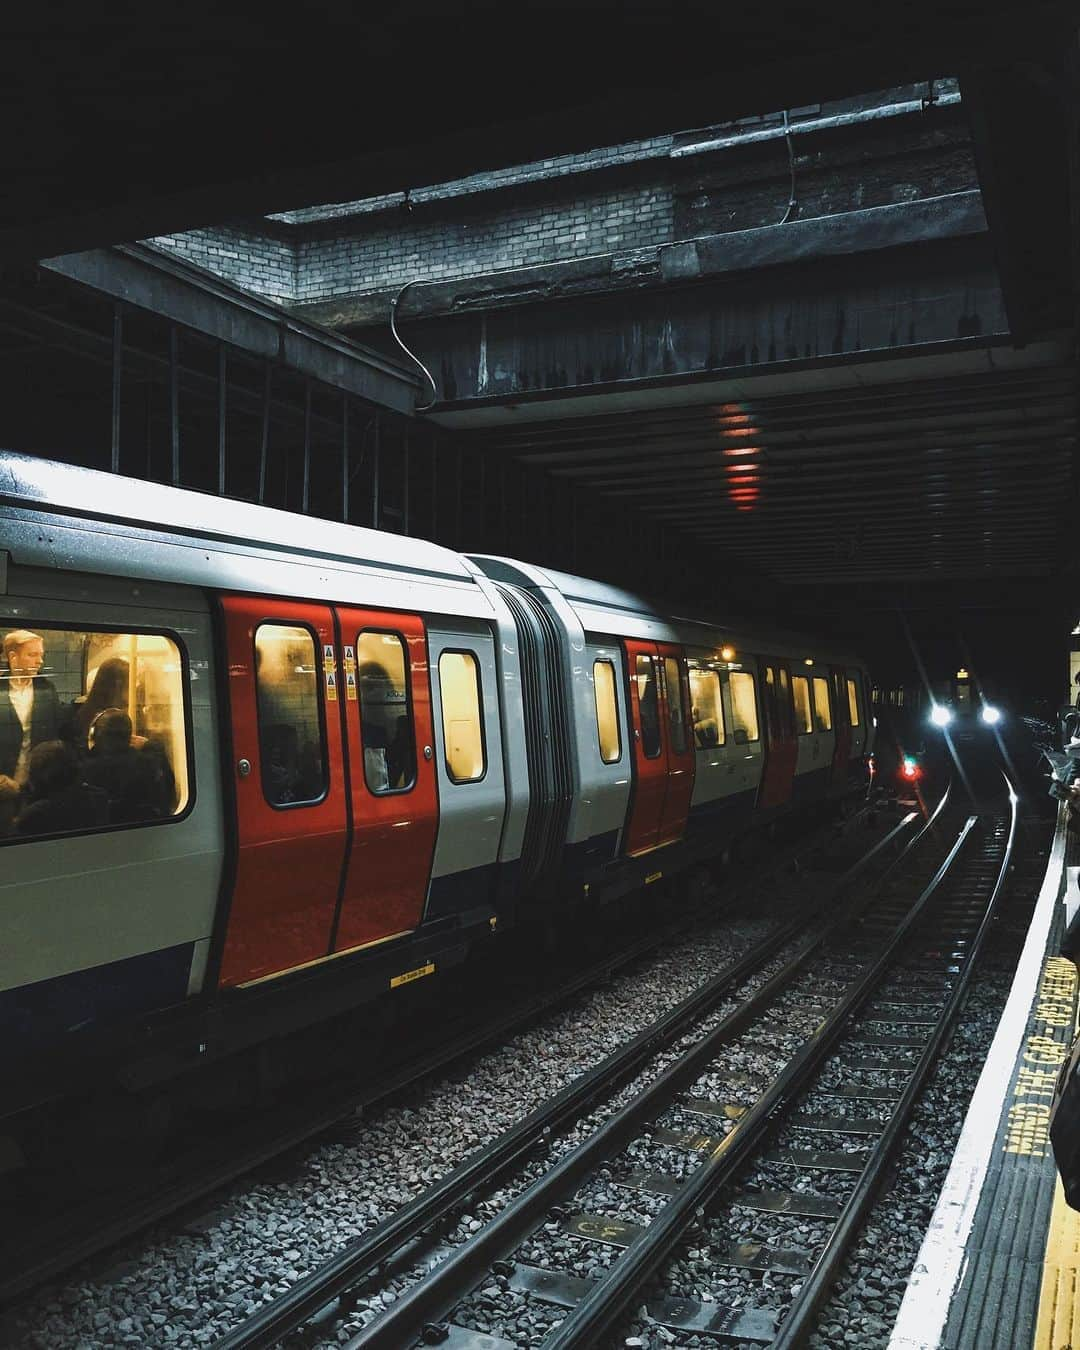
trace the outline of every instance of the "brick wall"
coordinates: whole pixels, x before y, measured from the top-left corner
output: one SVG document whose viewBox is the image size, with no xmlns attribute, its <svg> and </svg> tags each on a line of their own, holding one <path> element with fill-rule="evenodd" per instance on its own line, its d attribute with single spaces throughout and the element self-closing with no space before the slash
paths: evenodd
<svg viewBox="0 0 1080 1350">
<path fill-rule="evenodd" d="M 277 238 L 256 228 L 227 225 L 199 229 L 183 233 L 157 237 L 147 242 L 264 298 L 285 304 L 294 303 L 297 288 L 295 244 L 290 240 Z"/>
<path fill-rule="evenodd" d="M 670 188 L 661 181 L 624 187 L 593 185 L 561 175 L 551 181 L 550 192 L 525 204 L 502 195 L 497 201 L 486 192 L 437 197 L 427 194 L 408 212 L 396 201 L 337 218 L 338 228 L 329 234 L 324 223 L 312 235 L 309 222 L 290 221 L 296 237 L 277 237 L 250 227 L 224 226 L 155 238 L 149 242 L 263 297 L 284 304 L 305 304 L 396 287 L 410 280 L 447 280 L 475 274 L 658 244 L 672 238 L 673 206 Z"/>
<path fill-rule="evenodd" d="M 526 205 L 504 205 L 496 209 L 490 200 L 478 199 L 476 211 L 450 219 L 427 208 L 410 216 L 395 209 L 390 218 L 328 238 L 303 240 L 299 245 L 296 303 L 304 304 L 399 286 L 412 279 L 441 280 L 658 244 L 672 238 L 672 199 L 670 190 L 660 184 L 588 193 L 583 183 L 571 194 L 563 189 L 547 200 Z"/>
</svg>

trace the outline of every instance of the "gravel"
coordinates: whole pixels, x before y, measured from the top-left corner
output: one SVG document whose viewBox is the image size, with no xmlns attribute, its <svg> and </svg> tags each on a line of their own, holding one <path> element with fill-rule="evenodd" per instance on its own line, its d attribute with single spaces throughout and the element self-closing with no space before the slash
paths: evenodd
<svg viewBox="0 0 1080 1350">
<path fill-rule="evenodd" d="M 721 918 L 707 930 L 698 929 L 502 1045 L 409 1092 L 376 1115 L 338 1128 L 318 1146 L 295 1150 L 234 1185 L 186 1223 L 176 1219 L 39 1292 L 33 1304 L 14 1309 L 0 1325 L 0 1341 L 4 1346 L 93 1350 L 125 1344 L 184 1348 L 210 1345 L 226 1331 L 409 1200 L 700 986 L 782 920 L 784 905 L 756 903 L 754 917 Z M 693 1094 L 727 1102 L 750 1102 L 821 1017 L 809 1009 L 800 1017 L 798 1032 L 772 1033 L 769 1045 L 741 1043 L 725 1056 L 724 1070 L 702 1075 Z M 442 1239 L 452 1247 L 472 1235 L 516 1194 L 632 1097 L 680 1052 L 675 1046 L 601 1109 L 586 1116 L 501 1190 L 474 1205 Z M 513 1293 L 495 1278 L 480 1288 L 457 1319 L 482 1330 L 512 1327 L 515 1344 L 536 1345 L 563 1311 Z M 645 1224 L 656 1211 L 657 1199 L 613 1184 L 622 1168 L 652 1166 L 660 1152 L 669 1164 L 675 1151 L 641 1141 L 582 1193 L 580 1206 Z M 617 1251 L 564 1235 L 554 1223 L 524 1245 L 518 1259 L 551 1264 L 569 1254 L 574 1272 L 588 1277 L 606 1267 Z M 364 1292 L 343 1322 L 307 1339 L 307 1345 L 336 1346 L 395 1299 L 439 1257 L 439 1252 L 397 1273 L 377 1292 Z M 730 1124 L 676 1111 L 666 1122 L 716 1134 Z M 790 888 L 795 903 L 805 905 L 815 885 L 830 885 L 832 876 L 795 878 Z M 842 990 L 842 982 L 819 979 L 813 991 L 819 1000 Z M 763 983 L 787 958 L 782 952 L 739 995 Z M 735 1006 L 728 1001 L 687 1039 L 696 1039 Z M 681 1164 L 687 1174 L 700 1160 L 690 1153 Z"/>
<path fill-rule="evenodd" d="M 499 1049 L 465 1064 L 368 1120 L 358 1120 L 321 1146 L 295 1151 L 230 1189 L 184 1233 L 179 1221 L 145 1234 L 108 1258 L 91 1261 L 68 1280 L 40 1290 L 33 1303 L 13 1309 L 0 1325 L 0 1342 L 11 1347 L 102 1349 L 119 1345 L 189 1347 L 209 1345 L 233 1325 L 305 1275 L 350 1240 L 380 1221 L 674 1005 L 765 935 L 780 916 L 720 920 L 706 935 L 698 931 L 515 1037 Z M 447 1240 L 464 1240 L 514 1192 L 506 1189 L 461 1222 Z M 597 1124 L 601 1117 L 588 1117 L 565 1139 L 568 1148 Z M 522 1186 L 545 1167 L 541 1158 L 523 1175 Z M 642 1083 L 634 1083 L 619 1096 L 626 1101 Z M 366 1304 L 372 1316 L 382 1304 L 375 1297 Z M 393 1286 L 399 1291 L 410 1281 L 405 1276 Z"/>
</svg>

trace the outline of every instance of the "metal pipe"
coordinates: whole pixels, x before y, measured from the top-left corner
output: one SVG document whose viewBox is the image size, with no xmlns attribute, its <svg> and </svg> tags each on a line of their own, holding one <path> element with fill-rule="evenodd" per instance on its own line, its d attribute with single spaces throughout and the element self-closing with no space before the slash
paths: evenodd
<svg viewBox="0 0 1080 1350">
<path fill-rule="evenodd" d="M 790 135 L 828 131 L 928 111 L 928 106 L 923 99 L 900 101 L 875 108 L 817 118 L 788 126 L 779 125 L 757 131 L 746 131 L 673 148 L 669 153 L 669 158 L 678 159 L 785 138 Z M 957 106 L 962 102 L 959 92 L 935 95 L 932 106 L 939 109 Z"/>
<path fill-rule="evenodd" d="M 179 332 L 176 324 L 169 324 L 169 367 L 171 458 L 171 481 L 173 486 L 180 486 L 180 436 L 179 413 Z"/>
<path fill-rule="evenodd" d="M 402 530 L 407 537 L 410 533 L 410 449 L 409 426 L 406 422 L 403 431 L 403 482 L 402 505 Z"/>
<path fill-rule="evenodd" d="M 267 360 L 264 364 L 264 376 L 260 446 L 258 500 L 261 505 L 265 502 L 268 464 L 268 457 L 271 411 L 272 364 Z"/>
<path fill-rule="evenodd" d="M 344 523 L 349 523 L 349 433 L 350 429 L 349 416 L 349 397 L 346 392 L 343 396 L 342 442 L 342 518 Z"/>
<path fill-rule="evenodd" d="M 218 351 L 218 494 L 224 496 L 226 489 L 226 468 L 225 455 L 226 435 L 227 357 L 225 345 L 220 343 Z"/>
<path fill-rule="evenodd" d="M 377 410 L 374 417 L 373 454 L 372 507 L 372 527 L 378 530 L 380 522 L 380 472 L 381 450 L 381 419 Z"/>
<path fill-rule="evenodd" d="M 112 405 L 111 428 L 111 451 L 110 466 L 113 473 L 120 473 L 120 405 L 122 354 L 122 313 L 119 304 L 114 306 L 112 332 Z"/>
<path fill-rule="evenodd" d="M 427 404 L 414 407 L 415 412 L 425 412 L 431 409 L 438 400 L 438 389 L 434 378 L 427 366 L 406 346 L 397 329 L 396 318 L 399 305 L 407 290 L 415 283 L 415 279 L 406 282 L 397 293 L 391 303 L 390 318 L 390 325 L 392 336 L 405 354 L 422 372 L 431 386 L 432 394 L 431 399 Z"/>
<path fill-rule="evenodd" d="M 312 404 L 311 381 L 309 377 L 305 382 L 303 461 L 302 508 L 304 514 L 308 514 L 310 501 L 311 441 L 311 420 Z"/>
</svg>

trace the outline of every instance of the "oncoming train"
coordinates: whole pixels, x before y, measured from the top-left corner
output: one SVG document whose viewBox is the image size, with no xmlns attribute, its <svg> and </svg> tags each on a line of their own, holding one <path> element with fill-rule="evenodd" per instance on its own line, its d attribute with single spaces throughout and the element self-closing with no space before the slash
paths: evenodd
<svg viewBox="0 0 1080 1350">
<path fill-rule="evenodd" d="M 7 1116 L 100 1080 L 144 1089 L 359 1008 L 452 967 L 529 916 L 606 902 L 720 854 L 736 837 L 785 815 L 865 789 L 873 732 L 864 664 L 830 644 L 657 613 L 638 597 L 599 583 L 500 558 L 463 556 L 433 544 L 9 454 L 0 458 L 0 618 L 8 659 L 0 685 L 0 773 L 19 785 L 0 826 L 0 1002 Z"/>
</svg>

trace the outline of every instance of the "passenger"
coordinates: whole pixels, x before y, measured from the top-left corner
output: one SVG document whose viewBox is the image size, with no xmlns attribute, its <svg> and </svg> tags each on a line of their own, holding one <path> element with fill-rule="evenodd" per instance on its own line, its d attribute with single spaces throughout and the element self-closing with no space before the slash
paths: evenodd
<svg viewBox="0 0 1080 1350">
<path fill-rule="evenodd" d="M 692 716 L 696 741 L 699 748 L 713 748 L 719 745 L 719 728 L 716 719 L 711 717 L 704 717 L 695 705 L 692 709 Z"/>
<path fill-rule="evenodd" d="M 106 659 L 97 668 L 91 688 L 85 698 L 75 706 L 69 725 L 64 734 L 81 754 L 86 752 L 89 747 L 90 729 L 101 712 L 107 709 L 120 709 L 126 711 L 129 707 L 129 662 L 123 658 L 116 657 Z M 137 747 L 145 743 L 144 737 L 134 737 L 133 742 Z"/>
<path fill-rule="evenodd" d="M 28 630 L 19 629 L 8 632 L 3 639 L 3 653 L 7 669 L 0 674 L 0 774 L 13 778 L 21 788 L 27 781 L 29 756 L 34 747 L 57 736 L 59 717 L 59 702 L 57 692 L 50 681 L 38 674 L 44 662 L 45 646 L 41 636 Z"/>
<path fill-rule="evenodd" d="M 172 791 L 171 774 L 167 775 L 167 764 L 156 748 L 147 744 L 137 748 L 133 743 L 131 718 L 119 708 L 107 708 L 98 713 L 90 728 L 90 751 L 84 765 L 84 780 L 88 786 L 101 790 L 107 797 L 110 823 L 129 823 L 160 818 L 170 812 Z"/>
<path fill-rule="evenodd" d="M 0 775 L 0 839 L 8 837 L 13 833 L 15 820 L 21 808 L 22 793 L 17 782 L 11 777 Z"/>
<path fill-rule="evenodd" d="M 59 833 L 98 827 L 107 823 L 108 801 L 105 793 L 81 783 L 77 756 L 69 745 L 59 740 L 41 742 L 29 754 L 27 804 L 15 821 L 15 834 L 24 836 Z"/>
<path fill-rule="evenodd" d="M 412 741 L 408 715 L 399 715 L 396 719 L 394 736 L 387 749 L 386 756 L 390 789 L 402 789 L 410 783 L 414 775 L 412 756 Z"/>
</svg>

